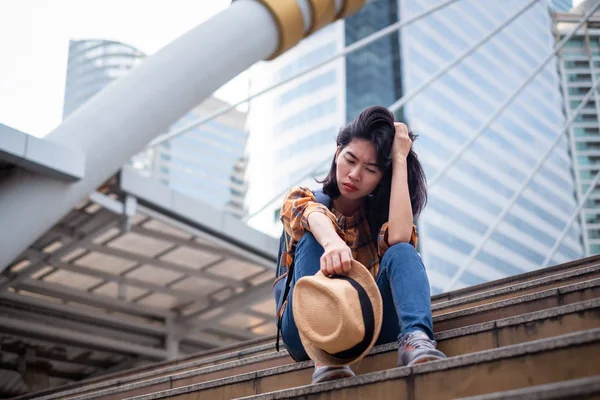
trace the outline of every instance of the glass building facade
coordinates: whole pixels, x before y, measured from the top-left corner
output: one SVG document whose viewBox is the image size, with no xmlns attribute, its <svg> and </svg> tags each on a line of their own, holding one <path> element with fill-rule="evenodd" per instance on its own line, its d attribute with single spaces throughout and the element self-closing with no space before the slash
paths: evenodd
<svg viewBox="0 0 600 400">
<path fill-rule="evenodd" d="M 420 250 L 429 273 L 433 294 L 448 290 L 453 279 L 458 278 L 452 289 L 539 269 L 577 206 L 568 137 L 561 131 L 565 121 L 557 60 L 553 59 L 488 128 L 483 134 L 429 191 L 429 202 L 419 221 Z M 519 0 L 493 1 L 461 0 L 410 25 L 397 34 L 391 35 L 347 56 L 342 65 L 331 63 L 253 102 L 249 115 L 256 149 L 276 143 L 274 156 L 258 157 L 266 166 L 257 174 L 255 169 L 249 175 L 251 191 L 256 188 L 250 204 L 251 213 L 289 187 L 298 184 L 296 178 L 316 169 L 322 177 L 334 152 L 334 138 L 343 122 L 351 120 L 364 108 L 373 105 L 389 106 L 402 96 L 411 92 L 529 3 Z M 521 85 L 552 51 L 555 40 L 552 28 L 552 10 L 559 6 L 543 0 L 537 3 L 493 38 L 410 101 L 396 116 L 420 136 L 414 144 L 430 180 L 443 168 L 450 157 L 491 118 L 496 111 Z M 407 19 L 440 4 L 443 0 L 373 0 L 355 15 L 326 29 L 324 34 L 307 40 L 279 58 L 258 69 L 257 79 L 274 83 L 287 64 L 308 67 L 307 54 L 318 54 L 317 49 L 328 49 L 322 53 L 332 54 L 401 18 Z M 551 266 L 584 256 L 581 225 L 578 221 L 570 228 L 550 261 Z M 281 196 L 252 225 L 276 236 L 281 232 L 277 211 L 281 204 Z M 456 275 L 486 232 L 506 207 L 508 211 L 468 269 Z M 512 205 L 511 199 L 527 179 L 546 149 L 560 136 L 559 143 L 539 171 Z M 313 178 L 302 183 L 310 187 L 318 187 Z M 328 160 L 318 168 L 321 160 Z"/>
<path fill-rule="evenodd" d="M 238 217 L 245 216 L 245 196 L 247 189 L 245 178 L 245 171 L 247 162 L 246 151 L 247 132 L 245 128 L 246 113 L 234 110 L 170 140 L 153 151 L 152 175 L 163 183 L 179 191 Z M 228 105 L 212 96 L 171 126 L 171 130 L 176 131 L 207 117 Z"/>
<path fill-rule="evenodd" d="M 392 105 L 402 94 L 402 86 L 399 42 L 397 36 L 389 35 L 353 53 L 346 57 L 346 121 L 351 121 L 364 109 L 373 105 Z M 398 0 L 380 0 L 367 3 L 359 13 L 345 19 L 345 45 L 348 46 L 398 21 Z"/>
<path fill-rule="evenodd" d="M 147 150 L 133 157 L 130 163 L 142 174 L 153 178 L 181 192 L 205 202 L 238 217 L 243 217 L 246 211 L 245 204 L 246 183 L 244 179 L 247 161 L 245 145 L 247 137 L 245 112 L 234 111 L 193 129 L 153 149 Z M 144 54 L 134 47 L 118 42 L 102 40 L 81 40 L 70 42 L 63 116 L 65 118 L 115 80 L 125 75 L 145 58 Z M 226 106 L 224 102 L 211 97 L 176 122 L 169 131 L 180 129 L 200 120 Z"/>
<path fill-rule="evenodd" d="M 585 29 L 580 30 L 566 45 L 559 55 L 562 88 L 565 99 L 565 108 L 568 115 L 572 115 L 592 86 L 600 77 L 600 34 L 597 28 L 600 24 L 600 13 L 595 13 L 587 23 Z M 600 96 L 597 88 L 589 101 L 575 119 L 568 131 L 576 181 L 576 190 L 578 199 L 583 199 L 584 194 L 588 191 L 593 179 L 600 171 Z M 578 220 L 583 229 L 583 241 L 587 255 L 600 254 L 600 189 L 595 187 L 586 201 Z M 572 30 L 576 22 L 582 17 L 582 13 L 588 9 L 592 2 L 584 2 L 576 13 L 559 17 L 556 21 L 556 29 L 561 39 L 568 32 Z"/>
<path fill-rule="evenodd" d="M 553 10 L 560 12 L 566 12 L 570 10 L 573 6 L 573 1 L 571 0 L 551 0 L 551 6 Z"/>
<path fill-rule="evenodd" d="M 146 57 L 142 52 L 131 46 L 119 42 L 103 40 L 72 40 L 69 44 L 69 51 L 66 82 L 63 111 L 63 119 L 65 118 L 112 82 L 126 74 Z"/>
<path fill-rule="evenodd" d="M 248 179 L 250 183 L 247 199 L 250 214 L 254 213 L 270 199 L 274 199 L 265 210 L 250 220 L 250 225 L 276 236 L 282 232 L 278 214 L 281 203 L 277 196 L 296 183 L 313 187 L 315 179 L 302 179 L 312 168 L 321 171 L 328 169 L 328 161 L 335 150 L 335 138 L 346 117 L 345 61 L 341 58 L 324 66 L 314 70 L 251 101 L 248 115 L 250 132 L 248 151 L 250 155 L 248 167 Z M 326 27 L 274 60 L 266 63 L 261 63 L 251 71 L 251 92 L 257 92 L 287 79 L 308 68 L 313 67 L 343 50 L 344 46 L 344 22 L 337 22 Z"/>
<path fill-rule="evenodd" d="M 546 150 L 560 134 L 561 139 L 549 158 L 516 201 L 455 287 L 471 285 L 539 268 L 576 207 L 575 190 L 567 135 L 562 132 L 565 120 L 556 60 L 552 60 L 463 155 L 430 190 L 429 203 L 419 222 L 423 257 L 429 271 L 433 292 L 447 291 L 449 283 L 499 214 L 503 212 Z M 429 178 L 434 177 L 458 149 L 489 120 L 494 113 L 519 87 L 551 52 L 555 41 L 552 31 L 552 21 L 547 2 L 539 2 L 484 45 L 413 99 L 405 108 L 404 115 L 410 127 L 421 135 L 415 145 Z M 403 82 L 405 93 L 415 90 L 430 77 L 526 5 L 521 1 L 486 2 L 462 0 L 406 28 L 400 37 L 403 65 Z M 580 224 L 573 224 L 550 263 L 555 264 L 579 258 L 583 255 Z M 400 13 L 403 18 L 409 18 L 441 2 L 441 0 L 401 1 Z"/>
</svg>

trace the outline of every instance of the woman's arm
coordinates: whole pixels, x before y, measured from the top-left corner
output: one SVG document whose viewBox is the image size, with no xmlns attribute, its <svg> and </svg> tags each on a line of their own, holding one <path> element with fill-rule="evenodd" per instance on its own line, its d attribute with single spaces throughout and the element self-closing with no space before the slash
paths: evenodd
<svg viewBox="0 0 600 400">
<path fill-rule="evenodd" d="M 401 242 L 410 242 L 413 230 L 413 220 L 411 200 L 408 186 L 407 165 L 407 156 L 412 146 L 412 142 L 409 137 L 407 128 L 405 124 L 396 122 L 395 125 L 396 130 L 392 150 L 392 177 L 389 216 L 388 239 L 389 245 L 393 245 Z"/>
<path fill-rule="evenodd" d="M 352 251 L 337 233 L 332 221 L 325 215 L 317 212 L 314 212 L 309 215 L 308 220 L 311 232 L 324 249 L 324 253 L 320 260 L 321 264 L 321 271 L 326 275 L 342 275 L 349 272 L 351 269 Z"/>
<path fill-rule="evenodd" d="M 299 241 L 306 231 L 311 232 L 325 251 L 320 261 L 323 273 L 327 275 L 343 274 L 351 269 L 352 254 L 350 249 L 342 238 L 343 233 L 337 228 L 335 217 L 325 206 L 317 202 L 313 194 L 308 188 L 300 187 L 295 187 L 288 192 L 282 206 L 280 215 L 285 230 L 295 241 Z"/>
<path fill-rule="evenodd" d="M 337 241 L 343 241 L 337 233 L 335 228 L 332 222 L 325 214 L 314 212 L 309 215 L 308 219 L 310 231 L 315 237 L 318 242 L 325 248 L 325 247 L 333 244 Z"/>
</svg>

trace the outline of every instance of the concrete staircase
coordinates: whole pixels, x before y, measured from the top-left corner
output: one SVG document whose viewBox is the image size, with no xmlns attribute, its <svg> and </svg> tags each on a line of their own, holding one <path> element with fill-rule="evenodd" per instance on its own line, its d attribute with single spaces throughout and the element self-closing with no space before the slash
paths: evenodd
<svg viewBox="0 0 600 400">
<path fill-rule="evenodd" d="M 389 398 L 398 399 L 517 399 L 600 398 L 600 255 L 589 258 L 436 296 L 432 299 L 435 331 L 439 349 L 446 353 L 448 359 L 410 367 L 396 368 L 396 342 L 377 347 L 355 368 L 357 377 L 311 386 L 312 362 L 294 363 L 285 351 L 274 352 L 274 336 L 191 356 L 80 382 L 16 398 L 21 399 L 120 399 L 133 398 L 137 400 L 166 399 L 325 399 Z"/>
</svg>

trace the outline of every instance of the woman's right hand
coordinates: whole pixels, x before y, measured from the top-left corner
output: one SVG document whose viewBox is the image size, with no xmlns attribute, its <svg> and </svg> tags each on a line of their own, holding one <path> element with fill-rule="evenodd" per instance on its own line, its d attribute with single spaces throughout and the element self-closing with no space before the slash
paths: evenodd
<svg viewBox="0 0 600 400">
<path fill-rule="evenodd" d="M 339 236 L 338 239 L 333 241 L 331 244 L 324 246 L 324 253 L 321 257 L 320 262 L 321 271 L 325 276 L 344 275 L 350 272 L 352 266 L 351 262 L 353 258 L 351 249 L 348 246 Z"/>
</svg>

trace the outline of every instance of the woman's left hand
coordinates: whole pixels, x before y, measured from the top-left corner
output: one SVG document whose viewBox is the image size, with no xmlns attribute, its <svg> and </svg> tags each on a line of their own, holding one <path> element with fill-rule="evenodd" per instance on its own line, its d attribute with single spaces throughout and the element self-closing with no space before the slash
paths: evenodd
<svg viewBox="0 0 600 400">
<path fill-rule="evenodd" d="M 398 122 L 394 122 L 395 130 L 395 134 L 393 142 L 392 149 L 393 161 L 397 160 L 400 161 L 405 161 L 410 151 L 412 144 L 412 142 L 409 136 L 407 126 L 403 123 Z"/>
</svg>

